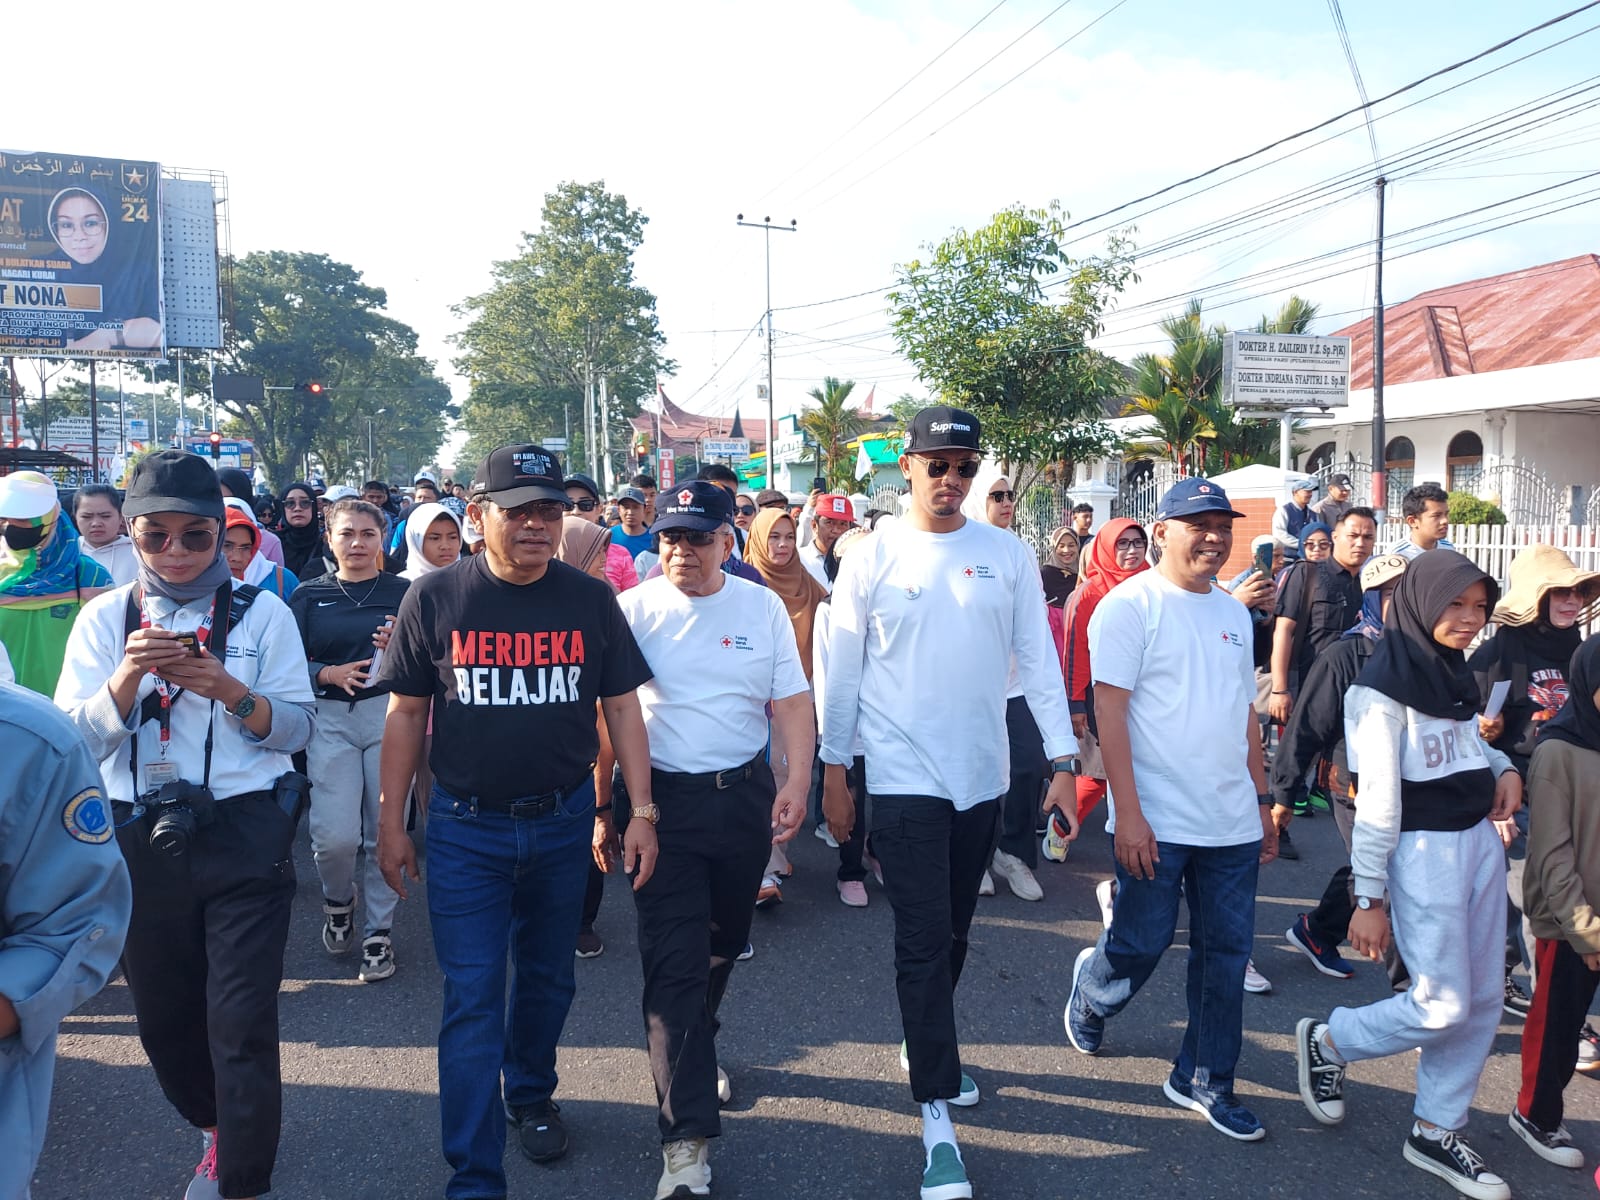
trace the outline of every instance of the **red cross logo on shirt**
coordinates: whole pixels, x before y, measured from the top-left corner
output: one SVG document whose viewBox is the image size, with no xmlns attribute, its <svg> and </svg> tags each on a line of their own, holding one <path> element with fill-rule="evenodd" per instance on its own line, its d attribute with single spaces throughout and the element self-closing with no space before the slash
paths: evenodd
<svg viewBox="0 0 1600 1200">
<path fill-rule="evenodd" d="M 1221 637 L 1223 642 L 1227 642 L 1230 640 L 1227 631 L 1222 631 Z"/>
<path fill-rule="evenodd" d="M 971 566 L 964 568 L 963 575 L 968 578 L 974 577 L 974 571 Z"/>
<path fill-rule="evenodd" d="M 721 640 L 721 645 L 725 648 L 729 648 L 733 644 L 731 637 L 724 636 Z"/>
</svg>

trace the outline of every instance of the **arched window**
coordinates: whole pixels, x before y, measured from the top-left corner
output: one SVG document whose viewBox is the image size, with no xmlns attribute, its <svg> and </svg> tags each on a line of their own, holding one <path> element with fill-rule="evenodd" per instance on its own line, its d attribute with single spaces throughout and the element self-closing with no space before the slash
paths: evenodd
<svg viewBox="0 0 1600 1200">
<path fill-rule="evenodd" d="M 1390 496 L 1400 497 L 1413 486 L 1415 475 L 1415 451 L 1413 442 L 1407 437 L 1396 437 L 1389 442 L 1385 452 L 1385 468 L 1387 475 L 1387 491 Z"/>
<path fill-rule="evenodd" d="M 1303 471 L 1307 474 L 1315 474 L 1327 468 L 1332 464 L 1336 451 L 1336 442 L 1329 441 L 1321 444 L 1314 450 L 1305 463 Z"/>
<path fill-rule="evenodd" d="M 1483 449 L 1481 439 L 1476 432 L 1464 431 L 1452 438 L 1447 449 L 1447 486 L 1449 491 L 1475 492 L 1483 474 Z"/>
</svg>

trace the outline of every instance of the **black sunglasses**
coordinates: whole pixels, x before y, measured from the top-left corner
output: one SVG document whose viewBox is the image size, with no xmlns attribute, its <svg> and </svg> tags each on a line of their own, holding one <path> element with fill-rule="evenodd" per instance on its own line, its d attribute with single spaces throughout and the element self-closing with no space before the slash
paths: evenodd
<svg viewBox="0 0 1600 1200">
<path fill-rule="evenodd" d="M 944 477 L 954 464 L 959 478 L 970 480 L 976 476 L 980 468 L 979 460 L 975 458 L 963 460 L 957 465 L 946 460 L 930 458 L 921 458 L 929 478 L 935 479 Z"/>
<path fill-rule="evenodd" d="M 490 501 L 509 523 L 523 524 L 533 519 L 545 524 L 560 523 L 570 501 L 566 504 L 551 500 L 535 500 L 510 508 L 503 507 Z"/>
<path fill-rule="evenodd" d="M 736 506 L 736 514 L 743 516 L 752 516 L 756 514 L 757 510 L 754 506 Z"/>
<path fill-rule="evenodd" d="M 177 539 L 184 550 L 194 553 L 202 553 L 210 550 L 216 545 L 217 533 L 215 529 L 191 528 L 181 532 Z M 164 553 L 173 539 L 171 534 L 163 530 L 146 530 L 133 533 L 133 539 L 144 553 L 152 555 Z"/>
<path fill-rule="evenodd" d="M 1013 490 L 997 490 L 989 493 L 988 498 L 998 503 L 1010 503 L 1015 501 L 1017 493 Z"/>
<path fill-rule="evenodd" d="M 589 512 L 595 510 L 598 506 L 598 501 L 592 498 L 584 498 L 574 502 L 578 510 L 584 512 Z"/>
<path fill-rule="evenodd" d="M 716 538 L 716 532 L 710 531 L 671 530 L 659 534 L 660 540 L 670 546 L 676 546 L 681 542 L 685 542 L 692 547 L 703 548 L 711 546 Z"/>
</svg>

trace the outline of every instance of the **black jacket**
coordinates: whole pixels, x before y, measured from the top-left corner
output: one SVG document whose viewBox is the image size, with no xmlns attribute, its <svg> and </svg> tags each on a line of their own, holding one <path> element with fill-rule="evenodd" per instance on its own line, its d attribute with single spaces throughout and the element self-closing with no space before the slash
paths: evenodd
<svg viewBox="0 0 1600 1200">
<path fill-rule="evenodd" d="M 1327 759 L 1337 772 L 1349 777 L 1344 736 L 1344 708 L 1346 692 L 1359 675 L 1377 643 L 1363 636 L 1339 640 L 1317 657 L 1301 686 L 1272 762 L 1271 786 L 1274 803 L 1288 807 L 1305 798 L 1307 772 L 1320 756 Z"/>
</svg>

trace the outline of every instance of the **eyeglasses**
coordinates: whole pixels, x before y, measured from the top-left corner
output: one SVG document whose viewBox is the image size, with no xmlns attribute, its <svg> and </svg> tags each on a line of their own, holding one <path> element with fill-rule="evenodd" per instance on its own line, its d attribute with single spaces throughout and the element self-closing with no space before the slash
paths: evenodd
<svg viewBox="0 0 1600 1200">
<path fill-rule="evenodd" d="M 756 514 L 757 510 L 754 506 L 737 506 L 736 511 L 737 515 L 744 516 L 752 516 Z"/>
<path fill-rule="evenodd" d="M 1114 544 L 1114 550 L 1119 551 L 1145 551 L 1148 547 L 1148 541 L 1142 537 L 1138 539 L 1119 539 Z"/>
<path fill-rule="evenodd" d="M 202 553 L 210 550 L 216 545 L 217 531 L 213 529 L 192 528 L 182 531 L 177 538 L 183 549 L 193 553 Z M 173 539 L 172 535 L 163 530 L 134 531 L 133 540 L 145 554 L 154 555 L 166 552 Z"/>
<path fill-rule="evenodd" d="M 598 501 L 591 498 L 584 498 L 574 502 L 578 510 L 584 512 L 590 512 L 594 510 L 598 507 Z"/>
<path fill-rule="evenodd" d="M 1011 503 L 1015 501 L 1017 493 L 1013 490 L 997 490 L 989 493 L 988 498 L 997 503 Z"/>
<path fill-rule="evenodd" d="M 297 500 L 291 499 L 283 501 L 283 506 L 286 510 L 309 509 L 313 508 L 313 501 L 306 499 Z"/>
<path fill-rule="evenodd" d="M 566 504 L 550 500 L 534 500 L 509 509 L 490 502 L 504 517 L 508 521 L 514 523 L 525 523 L 532 520 L 547 524 L 560 522 L 567 508 Z"/>
<path fill-rule="evenodd" d="M 675 546 L 686 542 L 690 547 L 703 548 L 711 546 L 715 541 L 717 536 L 715 531 L 702 531 L 675 530 L 661 532 L 659 536 L 664 545 Z"/>
<path fill-rule="evenodd" d="M 928 477 L 935 479 L 944 477 L 954 465 L 959 478 L 970 480 L 976 476 L 980 468 L 979 460 L 975 458 L 966 459 L 955 465 L 946 460 L 930 458 L 922 458 Z"/>
<path fill-rule="evenodd" d="M 1332 550 L 1332 542 L 1324 539 L 1309 540 L 1304 544 L 1307 551 L 1318 550 Z"/>
<path fill-rule="evenodd" d="M 70 237 L 80 233 L 90 238 L 104 234 L 106 227 L 105 221 L 97 217 L 87 217 L 78 222 L 67 218 L 58 218 L 52 227 L 59 237 Z"/>
</svg>

